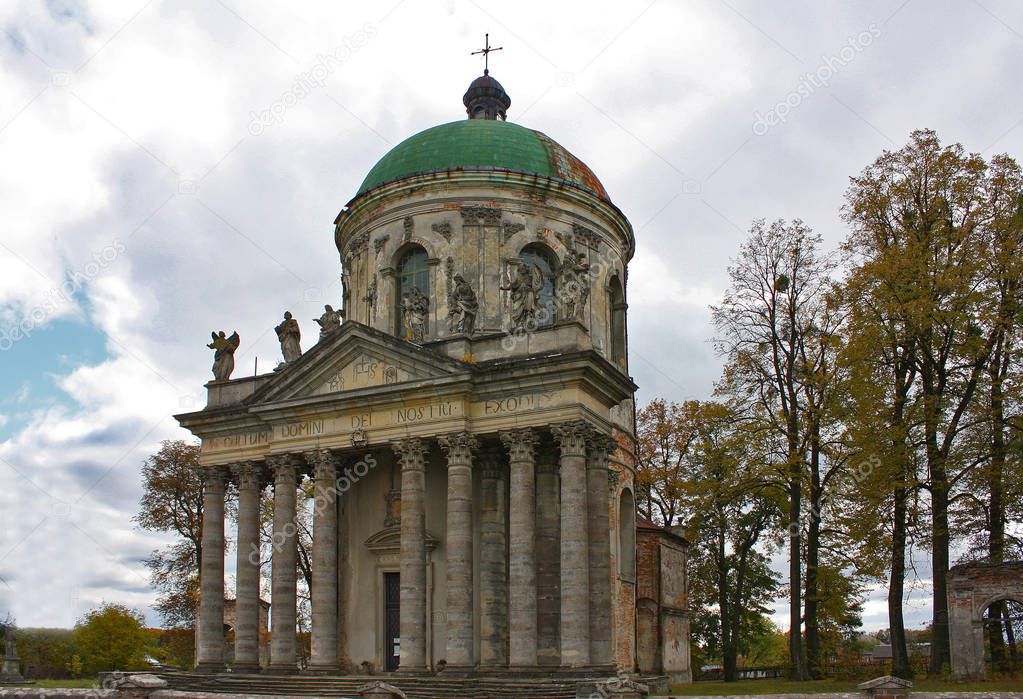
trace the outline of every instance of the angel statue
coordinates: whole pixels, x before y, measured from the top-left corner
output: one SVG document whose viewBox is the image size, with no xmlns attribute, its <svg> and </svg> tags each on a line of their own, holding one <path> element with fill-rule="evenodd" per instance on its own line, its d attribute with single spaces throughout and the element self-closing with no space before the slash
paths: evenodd
<svg viewBox="0 0 1023 699">
<path fill-rule="evenodd" d="M 460 275 L 454 275 L 454 287 L 450 294 L 448 319 L 450 332 L 462 333 L 470 337 L 473 333 L 479 306 L 476 294 L 465 279 Z"/>
<path fill-rule="evenodd" d="M 501 290 L 511 291 L 512 321 L 512 328 L 523 328 L 535 322 L 539 296 L 544 284 L 543 273 L 536 265 L 527 265 L 524 261 L 516 259 L 511 261 L 513 270 L 507 284 L 500 286 Z"/>
<path fill-rule="evenodd" d="M 422 343 L 425 335 L 429 304 L 428 298 L 418 287 L 413 285 L 402 297 L 402 314 L 406 332 L 405 339 L 415 343 Z"/>
<path fill-rule="evenodd" d="M 332 333 L 340 329 L 343 316 L 343 310 L 334 310 L 330 304 L 324 305 L 324 312 L 319 318 L 314 319 L 320 327 L 319 339 L 322 340 Z"/>
<path fill-rule="evenodd" d="M 235 331 L 230 337 L 226 337 L 225 330 L 211 332 L 212 342 L 208 344 L 208 348 L 215 350 L 214 360 L 212 371 L 216 381 L 228 381 L 234 368 L 234 354 L 240 343 L 239 333 Z"/>
<path fill-rule="evenodd" d="M 274 328 L 280 342 L 285 365 L 298 359 L 301 355 L 301 349 L 300 345 L 301 335 L 298 321 L 294 319 L 289 310 L 284 313 L 284 320 Z"/>
<path fill-rule="evenodd" d="M 556 292 L 559 302 L 564 310 L 564 318 L 569 319 L 576 319 L 580 317 L 590 292 L 588 281 L 590 266 L 585 260 L 585 254 L 569 248 L 558 274 L 556 286 Z"/>
</svg>

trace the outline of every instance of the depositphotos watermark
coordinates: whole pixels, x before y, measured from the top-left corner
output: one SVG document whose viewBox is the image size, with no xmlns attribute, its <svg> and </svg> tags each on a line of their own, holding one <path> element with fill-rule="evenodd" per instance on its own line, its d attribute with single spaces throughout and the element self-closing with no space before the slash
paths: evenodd
<svg viewBox="0 0 1023 699">
<path fill-rule="evenodd" d="M 849 64 L 881 35 L 881 31 L 876 24 L 871 24 L 857 35 L 849 38 L 846 44 L 834 55 L 822 57 L 822 61 L 815 70 L 805 74 L 797 87 L 765 113 L 755 112 L 752 129 L 755 136 L 763 136 L 774 126 L 785 123 L 789 115 L 805 101 L 814 95 L 817 90 L 828 87 L 831 81 L 840 70 Z"/>
<path fill-rule="evenodd" d="M 60 285 L 48 290 L 42 302 L 30 310 L 21 320 L 0 329 L 0 352 L 9 350 L 19 341 L 29 338 L 34 330 L 45 323 L 50 316 L 59 309 L 60 305 L 69 303 L 77 292 L 87 283 L 98 276 L 126 250 L 124 243 L 117 239 L 92 255 L 92 259 L 84 264 L 80 269 L 71 271 Z"/>
<path fill-rule="evenodd" d="M 372 23 L 365 23 L 363 28 L 342 39 L 342 43 L 337 46 L 332 53 L 318 54 L 316 64 L 309 70 L 295 76 L 293 85 L 276 100 L 261 111 L 251 111 L 248 132 L 255 137 L 262 134 L 268 126 L 277 125 L 283 122 L 285 113 L 302 99 L 317 89 L 324 86 L 328 77 L 378 34 L 377 29 Z"/>
<path fill-rule="evenodd" d="M 325 498 L 319 496 L 315 497 L 313 506 L 317 513 L 322 513 L 330 503 L 349 490 L 360 480 L 364 477 L 378 464 L 372 453 L 367 455 L 354 464 L 347 465 L 339 470 L 332 486 L 327 490 Z M 281 531 L 274 531 L 271 540 L 271 547 L 273 551 L 280 551 L 288 541 L 293 541 L 298 531 L 298 526 L 294 522 L 290 521 L 284 524 Z M 248 561 L 253 565 L 259 565 L 261 556 L 260 546 L 252 543 Z"/>
<path fill-rule="evenodd" d="M 881 459 L 876 454 L 872 454 L 851 468 L 836 484 L 846 492 L 850 492 L 854 490 L 876 470 L 882 465 Z M 830 495 L 823 495 L 818 504 L 811 506 L 801 514 L 805 519 L 813 515 L 819 519 L 823 519 L 823 511 L 830 499 Z M 800 535 L 804 527 L 800 522 L 792 522 L 785 529 L 790 538 Z"/>
</svg>

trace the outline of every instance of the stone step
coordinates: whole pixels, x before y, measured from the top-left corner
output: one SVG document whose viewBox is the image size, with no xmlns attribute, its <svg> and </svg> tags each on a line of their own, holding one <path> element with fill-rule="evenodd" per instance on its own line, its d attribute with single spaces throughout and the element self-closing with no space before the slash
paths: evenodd
<svg viewBox="0 0 1023 699">
<path fill-rule="evenodd" d="M 267 675 L 208 675 L 175 672 L 160 674 L 174 690 L 184 691 L 224 693 L 232 694 L 343 697 L 354 697 L 357 688 L 370 681 L 383 680 L 403 690 L 410 699 L 575 699 L 577 681 L 563 678 L 535 679 L 480 677 L 461 678 L 441 677 L 351 676 L 328 677 L 303 675 L 295 676 Z"/>
</svg>

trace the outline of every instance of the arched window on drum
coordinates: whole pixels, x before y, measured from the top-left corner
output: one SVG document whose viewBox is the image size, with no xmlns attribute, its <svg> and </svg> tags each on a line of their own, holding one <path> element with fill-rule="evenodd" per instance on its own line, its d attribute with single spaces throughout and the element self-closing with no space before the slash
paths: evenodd
<svg viewBox="0 0 1023 699">
<path fill-rule="evenodd" d="M 540 243 L 531 243 L 522 249 L 519 256 L 527 271 L 533 272 L 537 277 L 538 291 L 534 315 L 535 327 L 544 327 L 552 325 L 557 319 L 557 311 L 555 295 L 555 277 L 559 266 L 556 255 L 546 246 Z"/>
<path fill-rule="evenodd" d="M 425 326 L 429 304 L 429 270 L 427 262 L 428 256 L 425 249 L 418 245 L 410 245 L 400 252 L 395 269 L 395 302 L 396 334 L 409 340 L 416 339 L 418 325 L 419 341 L 425 333 Z"/>
</svg>

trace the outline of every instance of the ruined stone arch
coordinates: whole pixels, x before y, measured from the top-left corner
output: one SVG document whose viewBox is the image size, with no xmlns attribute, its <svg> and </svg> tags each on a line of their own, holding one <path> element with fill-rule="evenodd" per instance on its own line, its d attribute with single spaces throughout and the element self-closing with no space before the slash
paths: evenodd
<svg viewBox="0 0 1023 699">
<path fill-rule="evenodd" d="M 1001 564 L 981 562 L 957 565 L 948 572 L 949 633 L 951 644 L 952 674 L 957 679 L 980 679 L 986 676 L 984 641 L 984 612 L 995 602 L 1006 600 L 1023 602 L 1023 560 Z"/>
</svg>

